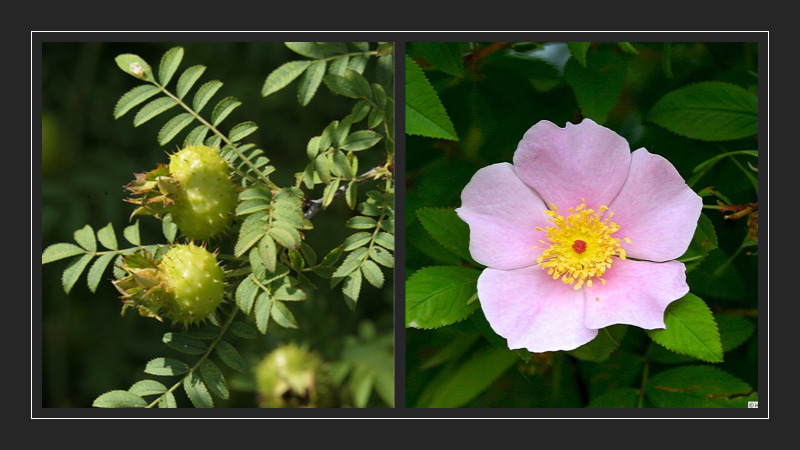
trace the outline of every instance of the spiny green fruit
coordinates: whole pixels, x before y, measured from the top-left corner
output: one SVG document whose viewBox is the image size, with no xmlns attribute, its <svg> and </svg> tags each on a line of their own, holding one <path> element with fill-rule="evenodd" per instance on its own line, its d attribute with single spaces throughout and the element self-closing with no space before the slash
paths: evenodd
<svg viewBox="0 0 800 450">
<path fill-rule="evenodd" d="M 156 170 L 136 175 L 136 179 L 125 187 L 132 192 L 143 196 L 127 200 L 141 206 L 131 215 L 144 214 L 159 216 L 170 212 L 173 221 L 184 236 L 197 240 L 205 240 L 223 232 L 233 217 L 237 202 L 237 193 L 226 161 L 212 148 L 205 146 L 190 146 L 170 156 L 170 165 L 160 164 Z"/>
<path fill-rule="evenodd" d="M 293 343 L 280 345 L 263 359 L 256 369 L 256 381 L 260 396 L 259 401 L 262 406 L 271 408 L 304 407 L 319 407 L 317 400 L 320 370 L 323 362 L 319 355 Z"/>
<path fill-rule="evenodd" d="M 141 316 L 152 317 L 162 321 L 164 317 L 176 323 L 188 325 L 203 321 L 213 313 L 223 300 L 224 286 L 224 273 L 215 256 L 202 247 L 192 243 L 185 245 L 175 245 L 159 258 L 154 258 L 146 251 L 126 256 L 122 267 L 128 275 L 113 283 L 122 294 L 123 304 L 123 314 L 128 307 L 137 308 Z"/>
</svg>

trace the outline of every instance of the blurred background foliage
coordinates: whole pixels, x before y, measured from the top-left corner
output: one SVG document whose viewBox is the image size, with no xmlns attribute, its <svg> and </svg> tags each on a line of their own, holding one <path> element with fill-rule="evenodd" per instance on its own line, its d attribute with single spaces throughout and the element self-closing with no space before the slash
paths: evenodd
<svg viewBox="0 0 800 450">
<path fill-rule="evenodd" d="M 334 95 L 322 86 L 309 106 L 300 107 L 295 89 L 285 89 L 264 99 L 259 95 L 267 75 L 283 63 L 302 58 L 278 42 L 254 43 L 222 43 L 204 42 L 168 43 L 42 42 L 42 247 L 58 242 L 73 242 L 73 232 L 89 223 L 96 231 L 111 222 L 118 231 L 128 225 L 133 206 L 122 201 L 128 196 L 123 188 L 135 174 L 168 162 L 167 154 L 177 151 L 183 135 L 163 149 L 155 138 L 167 118 L 158 118 L 134 129 L 131 114 L 115 121 L 112 113 L 118 98 L 140 82 L 119 70 L 113 58 L 122 53 L 136 53 L 155 67 L 165 51 L 180 44 L 186 51 L 182 69 L 198 63 L 208 66 L 202 80 L 218 79 L 224 83 L 219 95 L 237 97 L 243 104 L 231 114 L 230 123 L 252 120 L 261 128 L 246 139 L 264 150 L 277 170 L 271 177 L 280 186 L 294 185 L 295 176 L 308 162 L 305 150 L 310 138 L 319 134 L 333 120 L 340 120 L 352 111 L 353 100 Z M 67 261 L 42 266 L 42 407 L 88 407 L 99 394 L 114 389 L 126 389 L 145 376 L 143 369 L 147 361 L 158 356 L 173 357 L 180 355 L 161 343 L 161 336 L 171 326 L 130 313 L 120 318 L 121 302 L 107 272 L 96 294 L 91 294 L 82 278 L 68 296 L 64 293 L 59 279 Z M 309 300 L 291 305 L 300 326 L 296 331 L 273 326 L 268 333 L 251 340 L 237 339 L 233 342 L 253 370 L 245 374 L 230 373 L 231 399 L 216 403 L 222 407 L 253 407 L 266 404 L 256 387 L 255 370 L 262 358 L 282 344 L 294 344 L 318 358 L 324 375 L 316 377 L 326 395 L 316 406 L 353 406 L 353 388 L 365 390 L 357 383 L 338 383 L 378 344 L 391 346 L 393 329 L 393 284 L 388 281 L 382 291 L 365 285 L 356 312 L 349 311 L 339 291 L 330 291 L 328 280 L 311 277 L 318 289 L 310 293 Z M 313 218 L 315 228 L 305 233 L 307 242 L 323 255 L 350 235 L 343 223 L 354 214 L 341 198 Z M 160 222 L 150 217 L 139 218 L 143 244 L 165 243 Z M 369 407 L 386 407 L 387 389 L 373 391 L 370 387 L 356 396 Z M 382 162 L 380 152 L 363 152 L 361 166 L 366 169 Z M 390 357 L 372 359 L 384 375 L 394 374 Z M 178 405 L 190 404 L 180 388 Z M 321 187 L 309 194 L 310 199 L 322 197 Z M 374 59 L 364 73 L 374 74 Z"/>
<path fill-rule="evenodd" d="M 406 277 L 422 268 L 440 265 L 472 266 L 437 242 L 421 225 L 417 212 L 421 207 L 459 207 L 461 191 L 478 169 L 497 162 L 511 162 L 518 143 L 527 130 L 540 120 L 549 120 L 562 127 L 568 122 L 579 123 L 591 107 L 595 120 L 625 137 L 633 150 L 643 147 L 668 159 L 696 192 L 711 187 L 737 206 L 758 201 L 758 194 L 745 172 L 758 176 L 746 163 L 759 164 L 752 156 L 722 159 L 699 179 L 694 167 L 724 152 L 758 149 L 757 136 L 713 142 L 683 137 L 646 119 L 653 105 L 668 93 L 691 83 L 715 80 L 734 84 L 757 94 L 758 48 L 756 42 L 586 43 L 590 69 L 594 58 L 607 58 L 607 63 L 600 66 L 592 99 L 579 105 L 577 77 L 569 75 L 579 65 L 566 43 L 449 43 L 445 47 L 416 42 L 407 43 L 407 54 L 421 68 L 438 95 L 453 124 L 458 141 L 406 135 Z M 685 364 L 693 365 L 701 362 L 672 353 L 653 343 L 642 329 L 629 327 L 620 347 L 604 362 L 583 361 L 565 352 L 534 354 L 520 358 L 491 360 L 487 351 L 502 348 L 506 341 L 492 332 L 479 308 L 467 320 L 432 330 L 406 328 L 407 406 L 524 407 L 585 407 L 602 395 L 618 388 L 616 403 L 629 406 L 655 406 L 648 400 L 638 401 L 644 379 Z M 736 377 L 758 390 L 758 259 L 755 245 L 742 246 L 748 232 L 747 219 L 726 220 L 720 211 L 704 209 L 716 230 L 719 246 L 687 274 L 691 292 L 703 299 L 715 315 L 722 335 L 724 362 L 712 365 Z M 715 196 L 706 196 L 703 204 L 717 205 Z M 458 393 L 443 399 L 442 390 Z"/>
</svg>

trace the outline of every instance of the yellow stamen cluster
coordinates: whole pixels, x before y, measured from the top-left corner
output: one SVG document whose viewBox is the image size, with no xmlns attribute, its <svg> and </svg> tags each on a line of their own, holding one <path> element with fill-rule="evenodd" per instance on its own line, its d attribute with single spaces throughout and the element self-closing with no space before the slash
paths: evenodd
<svg viewBox="0 0 800 450">
<path fill-rule="evenodd" d="M 558 214 L 556 205 L 551 205 L 552 210 L 545 211 L 555 226 L 549 226 L 546 230 L 548 242 L 540 240 L 543 245 L 544 252 L 537 260 L 538 265 L 547 270 L 554 280 L 560 278 L 565 284 L 574 284 L 574 290 L 580 289 L 584 283 L 591 288 L 593 278 L 598 278 L 605 286 L 605 280 L 600 278 L 612 264 L 612 257 L 617 256 L 626 260 L 626 252 L 621 246 L 621 239 L 611 236 L 620 229 L 618 225 L 610 220 L 614 213 L 609 211 L 604 220 L 600 218 L 608 208 L 602 205 L 597 213 L 592 209 L 586 209 L 585 200 L 578 206 L 570 209 L 566 217 Z M 624 241 L 630 244 L 630 239 L 626 237 Z M 543 231 L 538 226 L 536 230 Z"/>
</svg>

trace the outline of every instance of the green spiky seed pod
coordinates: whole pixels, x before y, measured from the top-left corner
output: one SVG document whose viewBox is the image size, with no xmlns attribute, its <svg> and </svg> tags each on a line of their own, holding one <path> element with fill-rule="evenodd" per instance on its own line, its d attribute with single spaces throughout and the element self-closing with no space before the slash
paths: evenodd
<svg viewBox="0 0 800 450">
<path fill-rule="evenodd" d="M 190 146 L 170 156 L 170 165 L 160 164 L 157 169 L 144 173 L 136 174 L 136 179 L 125 187 L 139 197 L 126 200 L 139 206 L 132 215 L 147 214 L 158 217 L 168 213 L 172 215 L 172 220 L 185 237 L 195 240 L 206 240 L 223 232 L 233 217 L 237 202 L 237 194 L 236 187 L 230 177 L 230 171 L 226 162 L 214 149 L 204 146 Z"/>
<path fill-rule="evenodd" d="M 162 320 L 166 318 L 177 324 L 191 325 L 201 322 L 208 318 L 223 301 L 224 285 L 224 273 L 215 256 L 203 248 L 191 243 L 187 245 L 176 245 L 158 259 L 145 252 L 125 256 L 123 268 L 128 275 L 113 283 L 123 295 L 123 314 L 128 307 L 135 307 L 141 315 Z"/>
<path fill-rule="evenodd" d="M 178 182 L 180 187 L 178 195 L 172 210 L 173 221 L 184 235 L 192 239 L 207 239 L 224 231 L 233 216 L 236 205 L 237 195 L 227 164 L 214 149 L 204 146 L 191 146 L 171 155 L 169 167 L 170 173 Z"/>
</svg>

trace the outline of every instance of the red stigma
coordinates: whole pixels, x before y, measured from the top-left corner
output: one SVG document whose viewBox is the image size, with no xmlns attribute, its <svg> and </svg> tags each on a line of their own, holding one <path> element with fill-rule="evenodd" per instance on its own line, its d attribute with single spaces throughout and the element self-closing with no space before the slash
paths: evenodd
<svg viewBox="0 0 800 450">
<path fill-rule="evenodd" d="M 581 254 L 585 252 L 587 247 L 587 243 L 585 241 L 581 240 L 575 240 L 572 246 L 572 248 L 576 253 Z"/>
</svg>

